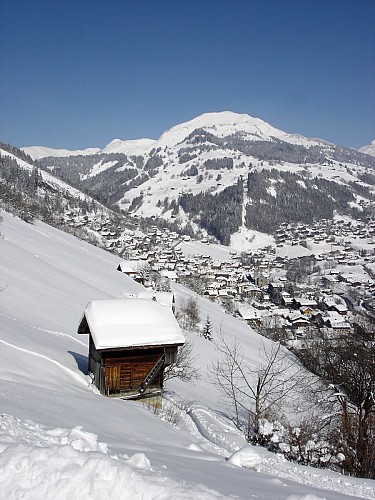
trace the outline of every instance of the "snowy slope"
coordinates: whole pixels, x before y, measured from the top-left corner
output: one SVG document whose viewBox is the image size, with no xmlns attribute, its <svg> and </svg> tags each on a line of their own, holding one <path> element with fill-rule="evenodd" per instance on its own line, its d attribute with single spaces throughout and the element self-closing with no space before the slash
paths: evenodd
<svg viewBox="0 0 375 500">
<path fill-rule="evenodd" d="M 44 170 L 39 170 L 40 174 L 44 182 L 48 184 L 59 192 L 62 193 L 69 193 L 73 198 L 84 200 L 84 199 L 89 200 L 91 198 L 72 186 L 52 175 Z M 19 158 L 11 153 L 0 148 L 0 156 L 7 156 L 15 160 L 20 167 L 30 172 L 34 167 L 34 166 Z"/>
<path fill-rule="evenodd" d="M 86 155 L 100 153 L 122 153 L 130 155 L 141 155 L 147 153 L 153 148 L 174 146 L 181 142 L 196 129 L 201 128 L 211 132 L 220 138 L 240 131 L 245 133 L 247 140 L 269 140 L 273 137 L 295 144 L 301 144 L 307 146 L 328 144 L 327 142 L 319 139 L 310 139 L 298 134 L 290 134 L 276 128 L 264 121 L 246 114 L 241 114 L 227 111 L 212 113 L 205 113 L 191 120 L 175 126 L 162 134 L 158 140 L 148 139 L 128 140 L 114 139 L 102 149 L 98 148 L 89 148 L 82 150 L 57 149 L 40 146 L 31 146 L 20 148 L 34 159 L 50 156 L 60 157 L 78 155 Z"/>
<path fill-rule="evenodd" d="M 98 148 L 88 148 L 81 150 L 58 149 L 41 146 L 33 146 L 20 148 L 26 153 L 34 159 L 39 159 L 45 157 L 65 157 L 83 155 L 91 155 L 103 153 L 122 153 L 130 155 L 134 155 L 147 153 L 152 147 L 152 146 L 156 141 L 152 139 L 126 140 L 114 139 L 102 149 Z"/>
<path fill-rule="evenodd" d="M 373 156 L 375 156 L 375 138 L 371 143 L 360 148 L 359 147 L 359 151 L 370 155 Z"/>
<path fill-rule="evenodd" d="M 308 145 L 324 144 L 323 140 L 309 139 L 297 134 L 289 134 L 274 127 L 261 119 L 252 117 L 246 114 L 240 114 L 229 111 L 213 113 L 205 113 L 187 122 L 175 126 L 164 133 L 154 145 L 154 147 L 160 147 L 176 145 L 181 142 L 196 129 L 201 128 L 212 133 L 218 137 L 224 137 L 239 132 L 244 133 L 247 140 L 269 140 L 273 137 L 281 139 L 287 142 Z"/>
<path fill-rule="evenodd" d="M 229 461 L 225 460 L 237 449 L 245 445 L 244 439 L 225 418 L 218 394 L 205 378 L 205 369 L 216 356 L 213 344 L 193 334 L 187 334 L 194 343 L 202 373 L 202 380 L 194 387 L 178 381 L 167 386 L 167 397 L 178 420 L 177 427 L 159 418 L 138 403 L 105 398 L 90 386 L 87 370 L 87 337 L 75 333 L 88 300 L 126 296 L 130 293 L 136 294 L 143 287 L 116 271 L 118 258 L 41 223 L 27 224 L 2 212 L 0 247 L 0 311 L 1 321 L 0 344 L 0 397 L 2 414 L 0 418 L 0 498 L 29 499 L 65 498 L 84 499 L 212 499 L 217 498 L 310 499 L 339 499 L 346 495 L 375 498 L 375 482 L 351 478 L 290 463 L 259 448 L 246 448 L 243 452 L 252 471 L 234 464 L 243 463 L 238 456 Z M 224 313 L 219 307 L 202 299 L 199 303 L 202 318 L 209 313 L 216 333 L 222 327 L 230 338 L 238 338 L 245 347 L 247 359 L 256 366 L 263 339 L 242 322 Z M 189 296 L 189 291 L 177 285 L 177 306 Z M 267 340 L 264 347 L 269 350 L 271 343 Z"/>
<path fill-rule="evenodd" d="M 100 148 L 89 148 L 81 150 L 76 150 L 58 149 L 41 146 L 31 146 L 27 147 L 20 148 L 33 159 L 39 159 L 45 157 L 51 156 L 58 157 L 63 157 L 79 155 L 90 155 L 95 154 L 100 152 Z"/>
<path fill-rule="evenodd" d="M 145 139 L 131 140 L 127 140 L 115 139 L 112 141 L 101 150 L 101 153 L 122 153 L 128 155 L 139 155 L 144 154 L 149 152 L 154 145 L 156 141 L 152 139 L 143 138 Z"/>
<path fill-rule="evenodd" d="M 103 149 L 94 151 L 101 153 L 124 153 L 124 157 L 106 158 L 103 154 L 100 158 L 65 160 L 71 164 L 64 172 L 64 162 L 51 159 L 44 165 L 66 175 L 72 175 L 71 181 L 76 183 L 76 172 L 81 173 L 81 187 L 104 197 L 116 186 L 111 202 L 124 210 L 141 217 L 155 217 L 178 222 L 181 226 L 192 222 L 193 214 L 185 213 L 181 207 L 178 213 L 172 212 L 171 204 L 179 203 L 181 195 L 202 193 L 219 194 L 227 187 L 235 185 L 239 180 L 246 181 L 249 174 L 276 169 L 280 174 L 289 173 L 295 174 L 301 178 L 300 186 L 311 185 L 311 179 L 322 179 L 331 181 L 338 185 L 340 197 L 345 187 L 354 192 L 363 185 L 364 191 L 356 194 L 351 207 L 363 211 L 361 203 L 369 204 L 374 187 L 363 182 L 363 175 L 375 166 L 372 158 L 355 150 L 342 148 L 319 139 L 307 138 L 300 135 L 287 133 L 258 118 L 228 111 L 206 113 L 184 123 L 179 124 L 164 132 L 158 140 L 147 139 L 131 140 L 115 139 Z M 265 240 L 266 236 L 248 232 L 245 228 L 250 223 L 250 229 L 260 229 L 246 214 L 245 203 L 251 203 L 251 199 L 246 199 L 243 205 L 243 222 L 237 234 L 232 235 L 232 247 L 247 249 L 255 239 Z M 284 199 L 284 180 L 271 181 L 268 194 Z M 326 198 L 329 188 L 321 183 L 319 189 Z M 344 203 L 342 211 L 344 216 L 349 209 Z M 310 211 L 308 207 L 301 207 L 299 212 Z M 313 194 L 309 193 L 306 200 L 306 206 Z M 32 150 L 24 148 L 32 157 Z M 267 232 L 272 232 L 272 228 L 263 228 Z M 264 200 L 255 201 L 256 207 Z M 364 197 L 367 189 L 369 193 L 368 199 Z M 335 197 L 336 209 L 340 208 Z M 317 218 L 319 211 L 315 208 Z"/>
</svg>

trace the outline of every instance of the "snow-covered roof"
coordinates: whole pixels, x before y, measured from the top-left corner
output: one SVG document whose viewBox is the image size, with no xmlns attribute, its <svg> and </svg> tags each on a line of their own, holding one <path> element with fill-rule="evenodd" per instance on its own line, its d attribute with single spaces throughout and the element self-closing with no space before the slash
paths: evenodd
<svg viewBox="0 0 375 500">
<path fill-rule="evenodd" d="M 97 349 L 102 349 L 156 345 L 166 345 L 183 344 L 185 339 L 175 317 L 170 309 L 151 300 L 135 298 L 117 299 L 91 300 L 86 307 L 84 314 L 95 345 Z"/>
<path fill-rule="evenodd" d="M 312 299 L 304 297 L 295 297 L 295 301 L 301 305 L 301 307 L 307 307 L 312 306 L 316 307 L 317 305 L 317 303 L 315 299 Z"/>
<path fill-rule="evenodd" d="M 238 307 L 238 311 L 241 317 L 245 320 L 253 320 L 261 318 L 262 316 L 259 311 L 258 311 L 253 308 L 239 305 Z"/>
<path fill-rule="evenodd" d="M 174 302 L 174 294 L 171 292 L 156 292 L 152 290 L 148 290 L 140 292 L 137 295 L 138 298 L 143 299 L 153 300 L 162 305 L 168 307 L 172 307 Z"/>
<path fill-rule="evenodd" d="M 334 296 L 332 297 L 327 297 L 324 299 L 324 303 L 325 303 L 327 307 L 333 307 L 338 311 L 342 312 L 346 312 L 347 311 L 347 307 L 345 303 L 344 304 L 343 299 L 336 297 L 338 296 Z"/>
<path fill-rule="evenodd" d="M 174 280 L 178 279 L 178 274 L 174 271 L 163 269 L 165 270 L 161 270 L 160 274 L 164 277 L 165 277 L 169 279 Z"/>
<path fill-rule="evenodd" d="M 120 262 L 119 266 L 118 266 L 123 273 L 137 273 L 142 265 L 142 263 L 138 260 L 124 260 Z"/>
</svg>

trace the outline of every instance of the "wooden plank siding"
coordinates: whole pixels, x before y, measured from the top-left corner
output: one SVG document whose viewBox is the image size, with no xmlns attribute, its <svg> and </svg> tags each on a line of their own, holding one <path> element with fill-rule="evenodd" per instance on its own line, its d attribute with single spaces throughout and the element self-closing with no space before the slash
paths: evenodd
<svg viewBox="0 0 375 500">
<path fill-rule="evenodd" d="M 150 371 L 160 359 L 164 353 L 164 348 L 160 348 L 139 349 L 124 351 L 101 351 L 102 362 L 105 378 L 105 391 L 106 395 L 119 395 L 129 393 L 129 394 L 138 392 L 143 381 Z M 162 368 L 147 388 L 147 392 L 151 392 L 158 389 L 162 390 Z"/>
<path fill-rule="evenodd" d="M 90 334 L 89 339 L 89 361 L 88 366 L 89 372 L 95 374 L 95 373 L 97 369 L 97 365 L 101 366 L 102 364 L 102 357 L 101 352 L 96 350 L 94 343 Z"/>
<path fill-rule="evenodd" d="M 89 371 L 95 375 L 94 382 L 100 391 L 108 396 L 124 395 L 137 393 L 143 381 L 150 371 L 161 358 L 164 353 L 164 348 L 158 347 L 152 347 L 139 349 L 125 350 L 115 350 L 97 351 L 90 338 L 90 348 Z M 146 392 L 154 392 L 162 389 L 163 383 L 163 366 L 148 387 Z M 104 378 L 104 380 L 98 380 Z"/>
<path fill-rule="evenodd" d="M 175 362 L 177 355 L 177 346 L 153 346 L 129 348 L 121 348 L 101 350 L 96 350 L 91 334 L 89 336 L 89 371 L 93 376 L 93 382 L 103 395 L 117 397 L 137 396 L 142 383 L 150 371 L 164 355 L 164 362 L 161 368 L 149 385 L 145 391 L 144 396 L 151 395 L 161 391 L 163 387 L 163 375 L 164 367 Z"/>
</svg>

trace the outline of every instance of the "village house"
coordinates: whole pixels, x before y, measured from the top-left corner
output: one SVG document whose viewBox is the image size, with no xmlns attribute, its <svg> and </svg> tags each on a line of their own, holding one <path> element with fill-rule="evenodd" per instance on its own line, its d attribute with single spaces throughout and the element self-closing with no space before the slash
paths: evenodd
<svg viewBox="0 0 375 500">
<path fill-rule="evenodd" d="M 178 274 L 175 271 L 171 270 L 164 269 L 160 271 L 161 276 L 174 282 L 178 283 L 180 282 Z"/>
<path fill-rule="evenodd" d="M 286 317 L 286 318 L 289 322 L 292 328 L 295 330 L 303 331 L 310 326 L 310 322 L 306 319 L 305 315 L 297 311 L 293 311 L 295 312 L 288 313 Z"/>
<path fill-rule="evenodd" d="M 297 309 L 302 310 L 304 315 L 310 315 L 312 311 L 316 308 L 317 308 L 317 303 L 315 299 L 312 299 L 304 297 L 295 297 L 292 302 L 292 306 Z"/>
<path fill-rule="evenodd" d="M 256 326 L 260 326 L 262 322 L 262 315 L 256 309 L 248 307 L 240 306 L 238 306 L 238 312 L 239 316 L 251 326 L 256 327 Z"/>
<path fill-rule="evenodd" d="M 141 399 L 160 396 L 163 388 L 164 374 L 164 368 L 176 362 L 178 347 L 183 345 L 185 341 L 184 337 L 171 309 L 152 300 L 137 298 L 93 300 L 87 304 L 78 328 L 78 334 L 89 334 L 89 350 L 88 369 L 93 378 L 93 382 L 103 395 L 111 397 L 119 397 L 129 399 Z"/>
<path fill-rule="evenodd" d="M 137 298 L 144 299 L 152 300 L 162 305 L 170 308 L 175 315 L 176 308 L 175 297 L 173 292 L 158 292 L 150 290 L 146 290 L 137 293 Z"/>
<path fill-rule="evenodd" d="M 349 334 L 352 330 L 351 325 L 346 321 L 343 318 L 337 311 L 327 311 L 323 318 L 325 326 L 332 329 L 334 333 L 339 334 Z"/>
<path fill-rule="evenodd" d="M 117 270 L 128 276 L 132 278 L 143 285 L 144 279 L 142 275 L 142 267 L 145 267 L 147 265 L 143 261 L 137 260 L 125 260 L 121 261 L 117 268 Z"/>
<path fill-rule="evenodd" d="M 340 297 L 336 296 L 332 296 L 328 297 L 325 297 L 321 302 L 320 307 L 324 310 L 332 311 L 336 312 L 342 316 L 346 316 L 348 311 L 347 307 L 345 303 Z"/>
<path fill-rule="evenodd" d="M 282 291 L 281 294 L 281 301 L 282 305 L 286 307 L 290 307 L 292 305 L 293 301 L 293 297 L 288 292 L 284 291 Z"/>
<path fill-rule="evenodd" d="M 248 299 L 259 298 L 262 296 L 262 291 L 256 286 L 248 282 L 244 282 L 246 283 L 239 283 L 237 286 L 237 290 L 238 294 L 242 296 L 244 299 Z"/>
</svg>

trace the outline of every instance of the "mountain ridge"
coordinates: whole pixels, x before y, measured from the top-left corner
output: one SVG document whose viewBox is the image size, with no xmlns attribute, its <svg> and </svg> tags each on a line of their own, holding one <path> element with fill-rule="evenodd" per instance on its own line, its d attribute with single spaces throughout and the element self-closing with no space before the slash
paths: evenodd
<svg viewBox="0 0 375 500">
<path fill-rule="evenodd" d="M 363 146 L 360 149 L 359 147 L 359 151 L 372 156 L 375 156 L 375 138 L 370 144 Z"/>
<path fill-rule="evenodd" d="M 248 134 L 248 139 L 252 136 L 262 139 L 268 139 L 273 136 L 287 142 L 296 143 L 305 142 L 310 145 L 319 144 L 331 145 L 333 144 L 321 138 L 309 138 L 297 133 L 287 133 L 263 120 L 246 114 L 237 113 L 230 111 L 222 111 L 220 112 L 204 113 L 190 120 L 173 126 L 169 129 L 163 132 L 157 140 L 147 138 L 128 140 L 118 139 L 114 139 L 102 148 L 95 147 L 76 150 L 60 149 L 51 148 L 43 146 L 29 146 L 19 148 L 35 159 L 39 159 L 48 156 L 63 157 L 63 156 L 86 155 L 101 153 L 109 153 L 142 154 L 148 151 L 153 147 L 163 147 L 166 145 L 177 144 L 182 141 L 192 132 L 197 128 L 214 129 L 224 135 L 225 130 L 228 125 L 232 125 L 232 131 L 241 131 L 246 130 Z"/>
<path fill-rule="evenodd" d="M 124 141 L 117 139 L 95 154 L 43 158 L 39 160 L 45 169 L 91 195 L 105 205 L 137 217 L 163 219 L 169 222 L 178 222 L 180 229 L 190 225 L 196 230 L 202 230 L 227 245 L 231 236 L 242 228 L 273 234 L 279 224 L 292 222 L 308 224 L 321 217 L 331 219 L 335 213 L 356 218 L 372 217 L 375 191 L 375 157 L 353 149 L 341 147 L 320 139 L 307 138 L 297 134 L 289 134 L 258 118 L 229 111 L 216 113 L 206 113 L 167 130 L 157 140 L 147 139 Z"/>
</svg>

